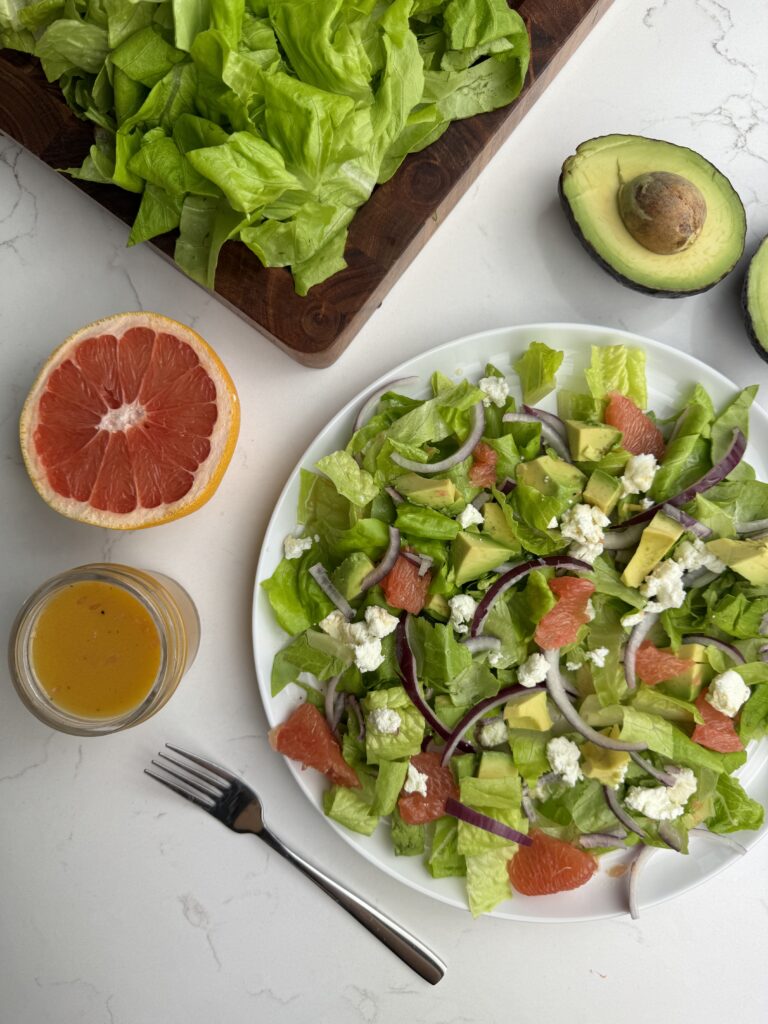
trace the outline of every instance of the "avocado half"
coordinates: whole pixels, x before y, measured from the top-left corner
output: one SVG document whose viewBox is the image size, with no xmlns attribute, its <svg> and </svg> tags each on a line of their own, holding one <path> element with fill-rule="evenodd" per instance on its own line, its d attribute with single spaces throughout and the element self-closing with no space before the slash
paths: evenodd
<svg viewBox="0 0 768 1024">
<path fill-rule="evenodd" d="M 744 283 L 742 294 L 742 304 L 747 332 L 755 350 L 762 359 L 768 361 L 768 236 L 765 237 L 751 259 Z"/>
<path fill-rule="evenodd" d="M 696 151 L 667 142 L 634 135 L 615 134 L 594 138 L 579 145 L 575 154 L 565 159 L 559 181 L 559 195 L 574 232 L 592 257 L 621 283 L 639 291 L 663 297 L 680 297 L 705 291 L 720 281 L 733 269 L 743 252 L 746 232 L 746 219 L 743 204 L 727 178 Z M 619 208 L 618 196 L 620 188 L 640 176 L 660 172 L 681 176 L 697 188 L 706 201 L 706 218 L 699 234 L 688 248 L 672 253 L 655 253 L 635 239 L 624 224 Z"/>
</svg>

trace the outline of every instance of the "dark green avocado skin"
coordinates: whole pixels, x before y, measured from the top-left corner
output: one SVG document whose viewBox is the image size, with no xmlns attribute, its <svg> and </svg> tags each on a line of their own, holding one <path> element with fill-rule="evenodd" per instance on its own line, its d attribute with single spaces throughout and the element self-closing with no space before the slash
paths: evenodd
<svg viewBox="0 0 768 1024">
<path fill-rule="evenodd" d="M 585 239 L 573 214 L 563 190 L 563 171 L 558 179 L 558 193 L 560 201 L 569 223 L 574 233 L 584 248 L 589 254 L 610 276 L 623 285 L 641 293 L 662 298 L 680 298 L 700 294 L 707 291 L 716 285 L 732 272 L 733 266 L 716 280 L 709 283 L 703 287 L 680 291 L 661 289 L 654 289 L 636 282 L 621 274 L 597 253 L 590 243 Z M 743 247 L 734 265 L 740 259 L 743 252 Z M 768 359 L 768 355 L 763 351 L 763 357 Z"/>
<path fill-rule="evenodd" d="M 761 340 L 755 328 L 751 313 L 749 309 L 748 300 L 748 288 L 751 269 L 751 262 L 744 277 L 741 293 L 741 304 L 746 332 L 749 339 L 755 351 L 760 358 L 768 363 L 768 351 L 765 349 L 768 344 L 768 338 Z"/>
</svg>

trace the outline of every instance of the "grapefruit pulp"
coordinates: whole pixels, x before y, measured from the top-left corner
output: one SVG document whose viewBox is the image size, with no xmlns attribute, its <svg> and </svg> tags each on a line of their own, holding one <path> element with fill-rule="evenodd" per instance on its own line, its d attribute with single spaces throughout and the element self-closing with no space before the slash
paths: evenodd
<svg viewBox="0 0 768 1024">
<path fill-rule="evenodd" d="M 633 454 L 652 453 L 660 462 L 664 455 L 665 447 L 662 433 L 648 416 L 629 398 L 616 392 L 611 392 L 604 416 L 605 423 L 622 431 L 621 447 Z"/>
<path fill-rule="evenodd" d="M 234 384 L 215 352 L 191 329 L 156 313 L 121 313 L 78 330 L 47 359 L 24 404 L 20 422 L 20 442 L 26 468 L 38 492 L 56 511 L 85 523 L 116 529 L 135 529 L 167 522 L 196 510 L 215 492 L 233 453 L 239 429 L 239 406 Z"/>
<path fill-rule="evenodd" d="M 507 869 L 512 886 L 519 894 L 532 896 L 552 894 L 577 888 L 588 882 L 596 870 L 597 864 L 595 857 L 558 838 L 552 837 L 539 830 L 533 830 L 530 834 L 532 841 L 531 845 L 520 846 L 512 859 L 508 862 Z"/>
<path fill-rule="evenodd" d="M 496 466 L 499 454 L 489 445 L 481 440 L 472 452 L 473 461 L 469 471 L 469 480 L 474 486 L 487 487 L 494 485 L 496 481 Z"/>
<path fill-rule="evenodd" d="M 697 724 L 690 738 L 705 748 L 721 753 L 736 752 L 742 751 L 744 747 L 735 729 L 733 720 L 712 706 L 706 699 L 706 690 L 699 694 L 694 704 L 704 719 L 703 724 Z"/>
<path fill-rule="evenodd" d="M 543 650 L 559 648 L 575 642 L 581 625 L 589 621 L 588 602 L 595 589 L 594 584 L 588 580 L 571 576 L 555 577 L 549 581 L 549 588 L 557 598 L 557 604 L 540 619 L 534 634 L 534 640 Z"/>
<path fill-rule="evenodd" d="M 653 686 L 664 681 L 669 680 L 693 667 L 693 660 L 681 658 L 668 651 L 658 649 L 649 639 L 640 644 L 636 657 L 636 671 L 641 680 L 647 685 Z"/>
<path fill-rule="evenodd" d="M 324 774 L 334 783 L 343 786 L 360 788 L 360 783 L 354 770 L 343 758 L 338 742 L 334 739 L 327 721 L 318 708 L 305 702 L 295 709 L 286 721 L 271 729 L 269 733 L 269 742 L 276 751 Z"/>
<path fill-rule="evenodd" d="M 419 772 L 427 775 L 426 796 L 417 792 L 401 794 L 398 801 L 398 808 L 401 818 L 408 824 L 421 824 L 436 820 L 445 814 L 445 806 L 448 796 L 459 800 L 459 792 L 451 768 L 440 763 L 440 756 L 431 752 L 422 752 L 411 757 L 410 762 Z"/>
<path fill-rule="evenodd" d="M 400 553 L 392 569 L 381 581 L 385 599 L 391 607 L 401 609 L 414 614 L 418 614 L 423 610 L 432 576 L 429 570 L 420 576 L 418 566 Z"/>
</svg>

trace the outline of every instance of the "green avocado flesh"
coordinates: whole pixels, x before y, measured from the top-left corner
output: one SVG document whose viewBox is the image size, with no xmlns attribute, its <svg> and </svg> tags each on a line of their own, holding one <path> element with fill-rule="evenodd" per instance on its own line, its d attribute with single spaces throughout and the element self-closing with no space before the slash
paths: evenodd
<svg viewBox="0 0 768 1024">
<path fill-rule="evenodd" d="M 575 231 L 590 252 L 615 276 L 624 283 L 641 290 L 673 296 L 699 292 L 711 287 L 732 270 L 743 252 L 746 227 L 745 212 L 740 199 L 728 180 L 708 161 L 693 150 L 666 142 L 632 135 L 610 135 L 586 141 L 564 162 L 560 182 L 561 196 Z M 662 171 L 680 175 L 699 188 L 706 202 L 706 219 L 698 237 L 686 250 L 670 254 L 655 253 L 636 241 L 626 228 L 619 212 L 618 193 L 621 186 L 642 174 Z"/>
<path fill-rule="evenodd" d="M 762 242 L 750 263 L 744 291 L 744 305 L 748 332 L 757 351 L 763 358 L 768 360 L 768 236 Z"/>
</svg>

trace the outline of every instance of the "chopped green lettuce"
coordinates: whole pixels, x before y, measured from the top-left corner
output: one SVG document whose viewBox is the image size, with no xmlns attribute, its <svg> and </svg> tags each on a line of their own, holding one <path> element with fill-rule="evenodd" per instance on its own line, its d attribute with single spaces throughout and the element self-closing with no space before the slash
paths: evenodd
<svg viewBox="0 0 768 1024">
<path fill-rule="evenodd" d="M 607 346 L 592 345 L 591 364 L 585 373 L 590 392 L 595 399 L 603 399 L 611 392 L 617 392 L 631 399 L 643 410 L 647 406 L 647 395 L 645 371 L 645 354 L 642 349 L 623 345 Z"/>
</svg>

